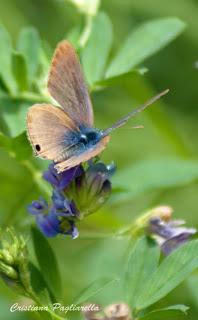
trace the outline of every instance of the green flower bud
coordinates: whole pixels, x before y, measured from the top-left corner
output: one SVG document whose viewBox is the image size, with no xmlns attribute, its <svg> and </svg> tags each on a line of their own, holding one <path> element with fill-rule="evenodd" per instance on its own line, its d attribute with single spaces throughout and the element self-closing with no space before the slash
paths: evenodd
<svg viewBox="0 0 198 320">
<path fill-rule="evenodd" d="M 6 264 L 1 261 L 0 262 L 0 273 L 13 280 L 17 280 L 19 276 L 16 270 L 12 267 Z"/>
<path fill-rule="evenodd" d="M 30 280 L 30 275 L 28 267 L 28 255 L 25 240 L 20 236 L 16 236 L 13 231 L 13 230 L 9 229 L 3 234 L 1 234 L 0 241 L 0 274 L 5 283 L 14 289 L 27 296 L 32 292 Z"/>
<path fill-rule="evenodd" d="M 14 259 L 13 257 L 7 249 L 2 249 L 0 252 L 0 260 L 4 260 L 7 264 L 12 265 L 14 264 Z"/>
<path fill-rule="evenodd" d="M 104 203 L 109 197 L 111 193 L 111 184 L 110 180 L 112 175 L 115 171 L 115 166 L 116 165 L 112 164 L 108 166 L 100 162 L 95 163 L 90 163 L 86 169 L 82 169 L 83 171 L 80 177 L 73 183 L 72 188 L 71 187 L 65 190 L 66 194 L 70 196 L 75 202 L 80 212 L 80 218 L 82 218 L 97 211 Z"/>
</svg>

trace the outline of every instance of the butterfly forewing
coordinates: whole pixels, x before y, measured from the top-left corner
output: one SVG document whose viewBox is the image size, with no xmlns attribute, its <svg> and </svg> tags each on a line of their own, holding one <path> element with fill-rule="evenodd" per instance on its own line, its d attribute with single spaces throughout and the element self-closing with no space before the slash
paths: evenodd
<svg viewBox="0 0 198 320">
<path fill-rule="evenodd" d="M 92 106 L 82 73 L 80 64 L 77 56 L 73 47 L 66 41 L 62 41 L 58 46 L 53 57 L 50 71 L 48 81 L 48 89 L 53 98 L 57 101 L 71 119 L 79 126 L 83 125 L 89 127 L 93 127 L 93 111 Z"/>
<path fill-rule="evenodd" d="M 77 128 L 73 121 L 65 114 L 63 110 L 57 107 L 47 104 L 36 104 L 31 107 L 28 112 L 27 117 L 27 124 L 28 136 L 33 148 L 36 155 L 46 159 L 55 161 L 64 160 L 68 157 L 67 154 L 67 149 L 72 145 L 71 136 L 71 132 L 76 132 Z"/>
</svg>

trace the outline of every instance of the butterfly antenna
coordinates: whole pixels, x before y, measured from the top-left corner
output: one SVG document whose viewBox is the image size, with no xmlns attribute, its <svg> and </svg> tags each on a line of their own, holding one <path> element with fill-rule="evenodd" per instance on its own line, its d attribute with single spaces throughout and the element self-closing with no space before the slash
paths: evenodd
<svg viewBox="0 0 198 320">
<path fill-rule="evenodd" d="M 114 130 L 124 125 L 129 119 L 133 117 L 138 113 L 142 111 L 147 108 L 147 107 L 151 105 L 169 92 L 169 89 L 167 89 L 153 97 L 146 102 L 142 105 L 132 111 L 118 121 L 112 126 L 111 127 L 104 130 L 103 132 L 103 136 L 105 136 L 109 134 Z"/>
</svg>

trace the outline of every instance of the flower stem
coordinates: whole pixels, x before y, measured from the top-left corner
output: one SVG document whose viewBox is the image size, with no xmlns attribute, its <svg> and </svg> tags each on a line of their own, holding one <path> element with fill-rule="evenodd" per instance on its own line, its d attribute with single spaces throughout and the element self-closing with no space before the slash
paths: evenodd
<svg viewBox="0 0 198 320">
<path fill-rule="evenodd" d="M 82 32 L 81 36 L 79 40 L 80 47 L 83 48 L 86 44 L 90 35 L 92 27 L 93 17 L 92 15 L 86 15 L 85 27 L 84 28 Z"/>
<path fill-rule="evenodd" d="M 68 320 L 68 319 L 64 317 L 64 318 L 58 315 L 49 308 L 48 307 L 47 311 L 52 317 L 53 320 Z M 29 291 L 29 296 L 38 306 L 43 307 L 45 306 L 39 301 L 37 297 L 33 291 L 31 291 L 30 293 Z"/>
<path fill-rule="evenodd" d="M 50 96 L 38 94 L 33 92 L 24 92 L 22 93 L 21 93 L 15 97 L 13 98 L 16 100 L 23 100 L 33 102 L 44 102 L 48 103 L 53 101 L 51 100 Z"/>
</svg>

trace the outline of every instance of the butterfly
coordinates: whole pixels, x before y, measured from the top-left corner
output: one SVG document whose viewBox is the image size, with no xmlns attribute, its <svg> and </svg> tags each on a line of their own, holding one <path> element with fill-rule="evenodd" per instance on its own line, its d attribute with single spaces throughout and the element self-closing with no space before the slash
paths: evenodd
<svg viewBox="0 0 198 320">
<path fill-rule="evenodd" d="M 168 92 L 168 89 L 160 93 L 138 108 L 134 110 L 118 121 L 112 126 L 106 129 L 102 130 L 94 128 L 94 119 L 93 110 L 90 98 L 84 79 L 79 60 L 74 48 L 67 40 L 60 42 L 57 47 L 54 54 L 51 65 L 48 80 L 48 90 L 50 94 L 61 107 L 55 106 L 46 103 L 36 104 L 29 108 L 26 121 L 28 137 L 33 148 L 35 155 L 44 159 L 53 160 L 58 173 L 75 166 L 92 158 L 98 155 L 104 150 L 110 139 L 110 134 L 113 130 L 122 126 L 133 116 L 153 103 Z"/>
</svg>

